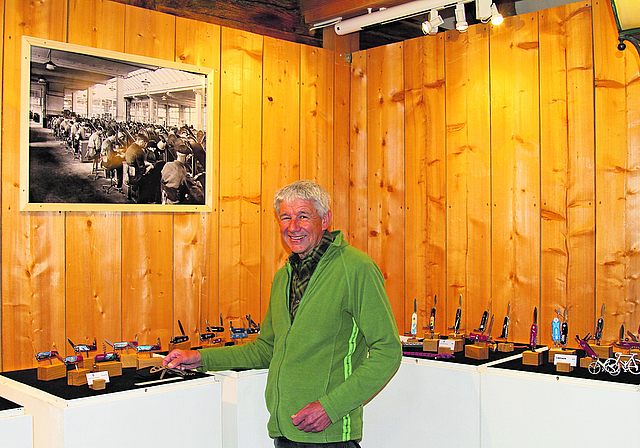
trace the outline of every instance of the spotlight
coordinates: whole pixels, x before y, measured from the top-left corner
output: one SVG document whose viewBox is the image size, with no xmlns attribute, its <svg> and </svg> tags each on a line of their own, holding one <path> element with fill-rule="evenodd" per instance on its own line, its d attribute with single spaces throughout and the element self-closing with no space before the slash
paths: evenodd
<svg viewBox="0 0 640 448">
<path fill-rule="evenodd" d="M 444 21 L 440 15 L 438 14 L 437 10 L 434 9 L 430 11 L 429 20 L 422 23 L 422 29 L 424 34 L 435 35 L 438 31 L 438 27 L 444 23 Z"/>
<path fill-rule="evenodd" d="M 468 24 L 466 20 L 466 16 L 463 2 L 458 2 L 455 7 L 456 29 L 460 32 L 466 32 L 468 28 Z"/>
<path fill-rule="evenodd" d="M 496 5 L 492 3 L 491 8 L 491 21 L 492 25 L 497 26 L 503 23 L 504 19 L 502 15 L 499 12 Z"/>
<path fill-rule="evenodd" d="M 46 84 L 46 79 L 42 76 L 38 78 L 37 82 L 40 84 Z"/>
<path fill-rule="evenodd" d="M 49 50 L 49 55 L 48 53 L 49 59 L 49 61 L 44 65 L 45 69 L 52 71 L 54 71 L 55 70 L 57 66 L 52 62 L 51 55 L 51 50 Z"/>
</svg>

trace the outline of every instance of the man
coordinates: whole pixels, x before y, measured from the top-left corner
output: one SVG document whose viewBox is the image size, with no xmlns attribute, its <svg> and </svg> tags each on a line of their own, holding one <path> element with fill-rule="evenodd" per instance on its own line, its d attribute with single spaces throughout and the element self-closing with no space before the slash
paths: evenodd
<svg viewBox="0 0 640 448">
<path fill-rule="evenodd" d="M 200 204 L 204 203 L 204 193 L 203 186 L 196 180 L 189 175 L 186 162 L 188 155 L 192 153 L 191 149 L 183 142 L 176 145 L 176 160 L 166 163 L 162 169 L 161 176 L 162 204 L 174 204 L 187 203 Z"/>
<path fill-rule="evenodd" d="M 287 263 L 274 275 L 269 306 L 257 340 L 245 345 L 189 351 L 174 350 L 162 362 L 170 367 L 221 370 L 233 368 L 269 368 L 265 397 L 270 416 L 268 427 L 269 435 L 274 438 L 276 448 L 296 447 L 311 443 L 326 447 L 357 447 L 362 434 L 362 405 L 379 391 L 398 368 L 401 358 L 401 348 L 398 333 L 385 290 L 383 277 L 379 269 L 369 257 L 348 244 L 340 231 L 328 232 L 331 216 L 329 195 L 316 183 L 309 181 L 297 181 L 276 192 L 274 205 L 279 218 L 281 237 L 291 252 Z"/>
</svg>

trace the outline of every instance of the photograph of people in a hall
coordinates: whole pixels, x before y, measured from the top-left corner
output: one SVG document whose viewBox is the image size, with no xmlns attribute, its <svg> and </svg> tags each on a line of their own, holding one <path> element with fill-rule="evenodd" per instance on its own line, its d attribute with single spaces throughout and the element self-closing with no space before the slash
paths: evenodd
<svg viewBox="0 0 640 448">
<path fill-rule="evenodd" d="M 127 60 L 122 60 L 34 45 L 30 49 L 28 173 L 28 203 L 33 204 L 205 204 L 206 182 L 206 104 L 207 76 L 201 73 Z"/>
</svg>

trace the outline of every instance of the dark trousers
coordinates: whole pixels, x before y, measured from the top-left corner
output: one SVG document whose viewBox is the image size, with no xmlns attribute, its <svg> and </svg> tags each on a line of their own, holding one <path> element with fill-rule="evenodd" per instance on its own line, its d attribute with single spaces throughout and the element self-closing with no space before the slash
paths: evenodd
<svg viewBox="0 0 640 448">
<path fill-rule="evenodd" d="M 283 437 L 276 437 L 274 441 L 275 448 L 361 448 L 357 441 L 338 442 L 326 443 L 313 443 L 295 442 Z"/>
</svg>

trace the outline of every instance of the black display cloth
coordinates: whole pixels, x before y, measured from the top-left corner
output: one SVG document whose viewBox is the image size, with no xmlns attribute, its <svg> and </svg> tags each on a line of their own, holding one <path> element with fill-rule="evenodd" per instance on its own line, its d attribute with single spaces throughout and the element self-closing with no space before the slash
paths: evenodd
<svg viewBox="0 0 640 448">
<path fill-rule="evenodd" d="M 587 368 L 576 366 L 572 372 L 557 372 L 554 364 L 548 362 L 548 351 L 542 352 L 542 362 L 541 366 L 524 365 L 521 359 L 508 361 L 491 366 L 496 368 L 544 374 L 556 376 L 587 379 L 625 384 L 640 384 L 640 374 L 636 375 L 626 372 L 621 372 L 618 376 L 613 376 L 603 370 L 598 374 L 591 374 Z M 586 356 L 584 350 L 578 349 L 576 353 L 578 360 Z"/>
<path fill-rule="evenodd" d="M 516 371 L 536 373 L 557 376 L 605 381 L 614 383 L 629 384 L 640 384 L 640 374 L 636 375 L 626 372 L 622 372 L 616 376 L 613 376 L 603 370 L 598 374 L 591 374 L 588 369 L 579 366 L 579 360 L 585 356 L 584 350 L 579 349 L 575 350 L 578 360 L 578 366 L 574 367 L 573 372 L 558 372 L 556 366 L 552 363 L 548 363 L 548 351 L 542 352 L 542 362 L 540 366 L 524 365 L 521 356 L 513 360 L 505 359 L 520 354 L 530 349 L 523 345 L 516 346 L 513 352 L 502 352 L 489 350 L 489 359 L 479 360 L 465 357 L 464 351 L 456 353 L 453 358 L 436 359 L 431 357 L 427 358 L 424 356 L 425 352 L 411 348 L 403 348 L 403 356 L 423 359 L 432 359 L 439 362 L 477 366 L 483 365 L 495 361 L 505 360 L 491 365 L 491 367 Z"/>
<path fill-rule="evenodd" d="M 437 361 L 442 362 L 475 366 L 483 365 L 491 362 L 496 361 L 520 354 L 529 349 L 523 345 L 516 345 L 513 352 L 506 352 L 492 351 L 490 348 L 488 352 L 489 358 L 487 359 L 479 360 L 471 358 L 467 358 L 465 355 L 464 350 L 455 354 L 453 358 L 445 358 L 437 359 Z M 422 356 L 426 353 L 421 350 L 410 347 L 405 348 L 403 345 L 403 356 L 417 358 L 434 359 L 436 358 Z M 472 340 L 468 340 L 466 344 L 472 344 Z"/>
<path fill-rule="evenodd" d="M 184 378 L 180 377 L 174 380 L 144 385 L 136 386 L 137 383 L 160 379 L 160 372 L 150 374 L 150 367 L 144 369 L 136 370 L 136 368 L 122 368 L 122 375 L 110 377 L 105 389 L 101 390 L 93 390 L 88 385 L 74 386 L 67 385 L 67 377 L 48 381 L 42 381 L 37 379 L 37 369 L 32 369 L 4 372 L 0 375 L 37 389 L 63 399 L 69 400 L 145 388 L 171 383 L 177 383 L 205 377 L 209 374 L 194 371 L 192 375 Z M 168 371 L 163 378 L 166 379 L 178 376 Z"/>
<path fill-rule="evenodd" d="M 4 398 L 0 397 L 0 411 L 4 411 L 8 410 L 21 408 L 22 406 L 18 404 Z"/>
</svg>

